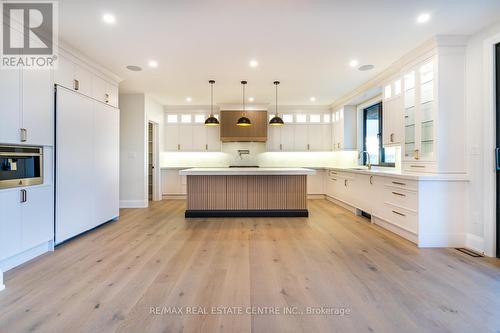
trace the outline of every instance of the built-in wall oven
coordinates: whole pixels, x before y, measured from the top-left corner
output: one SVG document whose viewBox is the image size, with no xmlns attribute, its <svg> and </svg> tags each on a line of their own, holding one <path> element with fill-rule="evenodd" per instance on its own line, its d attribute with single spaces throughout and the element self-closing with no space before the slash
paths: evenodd
<svg viewBox="0 0 500 333">
<path fill-rule="evenodd" d="M 0 145 L 0 189 L 43 184 L 43 147 L 17 146 Z"/>
</svg>

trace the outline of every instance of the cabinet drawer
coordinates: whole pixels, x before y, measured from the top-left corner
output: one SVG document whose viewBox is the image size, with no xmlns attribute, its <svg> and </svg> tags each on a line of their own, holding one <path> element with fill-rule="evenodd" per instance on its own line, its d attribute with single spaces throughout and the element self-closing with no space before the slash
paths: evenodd
<svg viewBox="0 0 500 333">
<path fill-rule="evenodd" d="M 418 193 L 415 191 L 399 188 L 395 186 L 385 186 L 384 196 L 387 203 L 401 207 L 416 211 L 418 211 Z"/>
<path fill-rule="evenodd" d="M 390 187 L 398 189 L 418 191 L 418 181 L 405 179 L 395 178 L 386 178 L 384 181 L 384 186 L 385 188 Z"/>
<path fill-rule="evenodd" d="M 403 165 L 403 170 L 405 171 L 416 172 L 429 173 L 433 173 L 437 172 L 437 167 L 436 163 L 428 162 L 404 162 Z"/>
<path fill-rule="evenodd" d="M 388 223 L 389 222 L 405 230 L 416 234 L 418 231 L 418 216 L 416 212 L 413 212 L 398 206 L 386 203 L 384 205 L 382 218 L 386 219 Z"/>
</svg>

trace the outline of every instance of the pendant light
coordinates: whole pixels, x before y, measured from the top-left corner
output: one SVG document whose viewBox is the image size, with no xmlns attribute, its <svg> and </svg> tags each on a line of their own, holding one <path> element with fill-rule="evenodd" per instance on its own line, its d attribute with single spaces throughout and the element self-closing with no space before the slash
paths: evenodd
<svg viewBox="0 0 500 333">
<path fill-rule="evenodd" d="M 242 87 L 242 93 L 243 97 L 242 101 L 243 109 L 243 113 L 242 117 L 239 118 L 236 125 L 238 126 L 245 127 L 251 126 L 252 124 L 249 118 L 246 117 L 245 110 L 245 87 L 247 83 L 247 81 L 241 81 Z"/>
<path fill-rule="evenodd" d="M 213 110 L 213 87 L 215 83 L 215 81 L 214 80 L 210 80 L 209 83 L 211 87 L 211 106 L 210 113 L 209 117 L 205 120 L 205 125 L 208 126 L 218 126 L 219 124 L 219 123 L 218 119 L 214 117 Z"/>
<path fill-rule="evenodd" d="M 281 83 L 278 81 L 274 81 L 273 84 L 275 85 L 276 89 L 275 88 L 276 94 L 276 108 L 274 117 L 270 120 L 269 124 L 272 126 L 280 126 L 284 125 L 284 123 L 283 119 L 279 116 L 278 111 L 278 85 Z"/>
</svg>

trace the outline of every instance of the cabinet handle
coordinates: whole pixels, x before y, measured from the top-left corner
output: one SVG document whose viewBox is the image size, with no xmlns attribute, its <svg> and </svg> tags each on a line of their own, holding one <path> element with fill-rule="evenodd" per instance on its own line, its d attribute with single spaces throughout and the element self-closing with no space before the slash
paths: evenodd
<svg viewBox="0 0 500 333">
<path fill-rule="evenodd" d="M 21 128 L 20 131 L 20 141 L 22 142 L 26 142 L 27 140 L 27 129 L 23 128 Z"/>
<path fill-rule="evenodd" d="M 331 180 L 336 181 L 337 181 L 337 178 L 330 178 Z"/>
<path fill-rule="evenodd" d="M 370 185 L 373 185 L 373 176 L 370 176 L 369 181 Z"/>
<path fill-rule="evenodd" d="M 425 166 L 423 165 L 410 165 L 411 168 L 425 168 Z"/>
<path fill-rule="evenodd" d="M 280 150 L 282 150 L 282 144 L 279 145 Z"/>
<path fill-rule="evenodd" d="M 109 98 L 110 96 L 107 92 L 105 95 L 105 103 L 109 103 Z"/>
<path fill-rule="evenodd" d="M 208 150 L 208 144 L 206 144 L 205 147 L 206 150 Z"/>
<path fill-rule="evenodd" d="M 73 80 L 74 90 L 78 91 L 80 87 L 80 83 L 79 80 L 75 79 Z"/>
<path fill-rule="evenodd" d="M 416 149 L 414 151 L 414 158 L 415 160 L 419 160 L 420 159 L 419 155 L 419 151 L 420 150 Z"/>
<path fill-rule="evenodd" d="M 21 189 L 20 194 L 21 192 L 21 201 L 19 202 L 23 203 L 27 202 L 27 191 L 25 189 Z"/>
<path fill-rule="evenodd" d="M 390 136 L 390 142 L 393 143 L 394 141 L 394 133 L 391 133 Z"/>
<path fill-rule="evenodd" d="M 348 185 L 348 181 L 346 178 L 344 181 L 344 186 L 347 187 Z"/>
<path fill-rule="evenodd" d="M 392 192 L 392 194 L 403 197 L 406 197 L 406 195 L 401 193 L 396 192 Z"/>
<path fill-rule="evenodd" d="M 392 212 L 395 214 L 405 217 L 407 216 L 404 214 L 393 210 Z"/>
<path fill-rule="evenodd" d="M 395 185 L 406 186 L 406 184 L 404 183 L 392 181 L 393 184 Z"/>
<path fill-rule="evenodd" d="M 310 144 L 307 144 L 307 150 L 310 150 Z"/>
<path fill-rule="evenodd" d="M 337 143 L 337 148 L 340 149 L 340 143 Z"/>
</svg>

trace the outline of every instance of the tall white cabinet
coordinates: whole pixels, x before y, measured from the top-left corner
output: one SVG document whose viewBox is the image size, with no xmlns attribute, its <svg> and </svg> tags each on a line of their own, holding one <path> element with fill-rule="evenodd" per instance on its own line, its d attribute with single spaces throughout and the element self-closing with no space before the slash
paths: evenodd
<svg viewBox="0 0 500 333">
<path fill-rule="evenodd" d="M 119 216 L 119 110 L 115 108 L 63 87 L 58 87 L 56 101 L 56 183 L 55 240 L 57 244 Z"/>
</svg>

